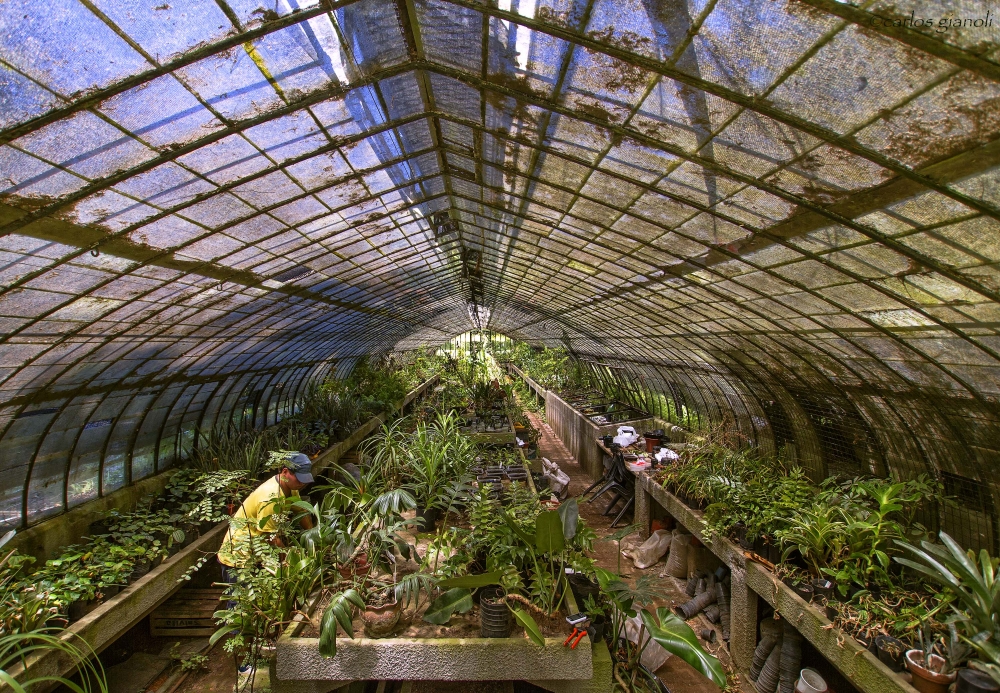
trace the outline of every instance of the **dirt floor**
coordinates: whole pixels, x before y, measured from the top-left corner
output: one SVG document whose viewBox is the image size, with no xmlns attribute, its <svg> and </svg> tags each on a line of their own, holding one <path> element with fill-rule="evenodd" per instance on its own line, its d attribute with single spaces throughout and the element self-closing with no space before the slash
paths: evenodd
<svg viewBox="0 0 1000 693">
<path fill-rule="evenodd" d="M 220 642 L 207 653 L 207 667 L 180 678 L 176 666 L 167 666 L 145 685 L 135 686 L 130 678 L 123 679 L 120 685 L 112 688 L 110 693 L 231 693 L 236 679 L 236 666 L 232 656 L 226 654 Z M 542 423 L 536 415 L 528 414 L 541 432 L 538 460 L 544 457 L 559 465 L 571 478 L 570 495 L 579 496 L 592 482 L 547 424 Z M 634 579 L 645 572 L 653 575 L 659 588 L 667 597 L 660 605 L 671 607 L 687 600 L 682 581 L 669 577 L 659 577 L 665 565 L 663 561 L 642 571 L 635 568 L 628 551 L 638 543 L 638 533 L 622 540 L 621 574 L 627 579 Z M 679 658 L 672 655 L 656 673 L 673 693 L 717 693 L 720 689 Z M 460 690 L 464 693 L 488 693 L 513 690 L 517 693 L 525 693 L 542 690 L 522 682 L 509 683 L 487 682 L 470 682 L 452 683 L 418 682 L 419 693 L 447 693 Z M 579 504 L 581 515 L 600 537 L 605 537 L 617 530 L 609 528 L 612 518 L 603 516 L 607 500 L 603 497 L 595 502 Z M 618 571 L 618 550 L 614 541 L 602 540 L 595 544 L 595 559 L 600 566 L 613 571 Z M 156 639 L 142 645 L 147 657 L 163 657 L 170 643 Z M 731 660 L 725 645 L 720 640 L 713 644 L 706 644 L 707 648 L 718 656 L 727 670 L 731 670 Z M 688 622 L 696 631 L 714 626 L 700 616 Z M 376 693 L 377 684 L 369 682 L 367 686 L 357 689 L 356 693 Z M 401 690 L 398 683 L 382 688 L 384 692 Z M 199 648 L 194 639 L 187 639 L 184 647 Z M 407 686 L 407 693 L 418 691 L 412 686 Z M 141 664 L 136 660 L 127 664 Z"/>
<path fill-rule="evenodd" d="M 579 497 L 593 482 L 548 425 L 542 422 L 538 416 L 528 413 L 533 425 L 541 431 L 538 447 L 538 458 L 544 457 L 557 464 L 571 479 L 569 496 Z M 671 656 L 656 673 L 673 693 L 717 693 L 720 689 L 679 657 Z M 621 573 L 624 578 L 633 580 L 645 573 L 653 575 L 660 590 L 667 595 L 667 599 L 653 605 L 672 607 L 688 601 L 682 581 L 668 576 L 659 577 L 664 567 L 664 560 L 644 570 L 637 569 L 629 557 L 621 556 Z M 618 530 L 610 527 L 613 516 L 603 516 L 608 500 L 603 496 L 593 503 L 580 502 L 580 514 L 599 537 L 609 536 Z M 594 556 L 599 566 L 612 571 L 618 571 L 618 549 L 614 541 L 605 540 L 596 542 Z M 732 663 L 727 648 L 720 638 L 715 644 L 703 643 L 707 649 L 718 657 L 727 671 L 732 671 Z M 715 627 L 700 615 L 688 622 L 696 632 Z M 626 552 L 639 541 L 637 533 L 622 540 L 622 549 Z M 626 525 L 631 518 L 627 517 L 618 527 Z"/>
</svg>

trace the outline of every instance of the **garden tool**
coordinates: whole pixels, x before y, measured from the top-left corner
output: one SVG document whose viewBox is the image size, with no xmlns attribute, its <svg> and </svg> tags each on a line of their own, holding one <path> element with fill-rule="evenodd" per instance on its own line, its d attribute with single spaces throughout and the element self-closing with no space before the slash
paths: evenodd
<svg viewBox="0 0 1000 693">
<path fill-rule="evenodd" d="M 587 632 L 590 620 L 586 614 L 578 613 L 567 617 L 567 622 L 573 626 L 573 630 L 563 643 L 564 647 L 569 646 L 574 650 Z"/>
</svg>

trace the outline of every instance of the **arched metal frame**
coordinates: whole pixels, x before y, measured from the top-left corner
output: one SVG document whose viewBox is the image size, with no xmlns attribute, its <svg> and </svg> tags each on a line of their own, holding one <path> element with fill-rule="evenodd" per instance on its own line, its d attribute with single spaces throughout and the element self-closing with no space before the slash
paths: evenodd
<svg viewBox="0 0 1000 693">
<path fill-rule="evenodd" d="M 999 210 L 992 191 L 1000 158 L 997 119 L 969 115 L 993 109 L 1000 82 L 994 39 L 874 27 L 868 10 L 827 0 L 685 2 L 522 0 L 497 5 L 466 0 L 332 0 L 255 15 L 232 3 L 175 2 L 140 16 L 109 4 L 59 0 L 45 11 L 4 7 L 0 57 L 6 111 L 0 120 L 0 249 L 3 259 L 0 293 L 0 467 L 15 483 L 0 500 L 0 524 L 21 527 L 174 464 L 186 454 L 192 435 L 246 419 L 263 426 L 291 413 L 310 383 L 347 371 L 361 354 L 441 343 L 475 325 L 621 367 L 639 399 L 658 392 L 689 427 L 731 417 L 749 442 L 768 452 L 792 440 L 801 462 L 816 476 L 852 469 L 907 477 L 926 471 L 996 491 L 990 471 L 1000 457 Z M 454 224 L 446 229 L 430 222 L 443 211 Z M 65 33 L 86 30 L 86 46 Z"/>
</svg>

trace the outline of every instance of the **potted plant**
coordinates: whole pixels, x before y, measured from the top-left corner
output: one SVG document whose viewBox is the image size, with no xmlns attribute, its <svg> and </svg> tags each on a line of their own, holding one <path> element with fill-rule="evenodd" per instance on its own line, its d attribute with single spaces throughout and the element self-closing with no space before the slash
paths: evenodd
<svg viewBox="0 0 1000 693">
<path fill-rule="evenodd" d="M 912 685 L 921 693 L 947 693 L 948 687 L 957 679 L 956 663 L 962 660 L 969 650 L 961 644 L 956 633 L 954 624 L 950 624 L 952 638 L 949 646 L 945 644 L 943 638 L 937 643 L 929 628 L 925 639 L 924 632 L 920 630 L 921 649 L 910 649 L 905 654 L 906 667 L 912 673 Z M 944 656 L 936 653 L 935 648 L 944 651 Z"/>
<path fill-rule="evenodd" d="M 395 596 L 394 583 L 389 583 L 373 580 L 366 584 L 364 603 L 364 609 L 362 613 L 365 634 L 371 638 L 379 638 L 388 636 L 395 628 L 399 620 L 402 603 Z"/>
<path fill-rule="evenodd" d="M 678 616 L 665 607 L 659 607 L 653 612 L 643 608 L 660 595 L 653 589 L 650 576 L 643 575 L 631 586 L 614 573 L 597 567 L 596 572 L 601 589 L 599 604 L 587 600 L 589 605 L 606 617 L 612 634 L 626 634 L 626 621 L 638 616 L 640 625 L 633 637 L 619 637 L 612 647 L 615 678 L 625 690 L 638 690 L 640 686 L 661 690 L 659 680 L 641 664 L 643 654 L 651 642 L 656 642 L 668 652 L 678 656 L 720 687 L 727 687 L 726 675 L 718 659 L 705 650 L 694 631 Z"/>
<path fill-rule="evenodd" d="M 947 534 L 942 531 L 939 535 L 943 545 L 922 541 L 918 547 L 904 540 L 897 540 L 896 544 L 915 559 L 896 557 L 897 562 L 916 571 L 943 587 L 946 592 L 955 596 L 955 601 L 950 604 L 955 615 L 949 624 L 950 641 L 948 649 L 949 660 L 953 660 L 962 654 L 958 645 L 974 650 L 978 658 L 972 664 L 1000 683 L 1000 653 L 995 644 L 1000 636 L 1000 625 L 995 604 L 1000 603 L 1000 579 L 996 579 L 1000 560 L 990 556 L 985 549 L 980 552 L 978 565 L 973 552 L 966 552 Z M 928 680 L 937 686 L 946 677 L 953 662 L 932 660 L 929 644 L 924 643 L 924 651 L 907 651 L 907 665 L 914 674 L 915 688 L 918 676 L 916 669 L 921 667 L 937 678 Z M 958 637 L 956 623 L 961 625 L 964 635 Z M 954 672 L 950 671 L 952 681 Z"/>
</svg>

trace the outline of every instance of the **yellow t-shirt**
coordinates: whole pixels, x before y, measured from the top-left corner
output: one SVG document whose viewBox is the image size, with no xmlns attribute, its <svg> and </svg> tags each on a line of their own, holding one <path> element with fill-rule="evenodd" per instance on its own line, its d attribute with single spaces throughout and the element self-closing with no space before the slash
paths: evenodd
<svg viewBox="0 0 1000 693">
<path fill-rule="evenodd" d="M 246 544 L 250 538 L 277 531 L 273 521 L 269 519 L 263 526 L 259 528 L 259 521 L 273 514 L 274 500 L 283 496 L 277 477 L 273 475 L 248 496 L 230 520 L 230 527 L 218 553 L 219 562 L 233 568 L 246 558 Z M 291 491 L 291 497 L 299 498 L 298 491 Z"/>
</svg>

